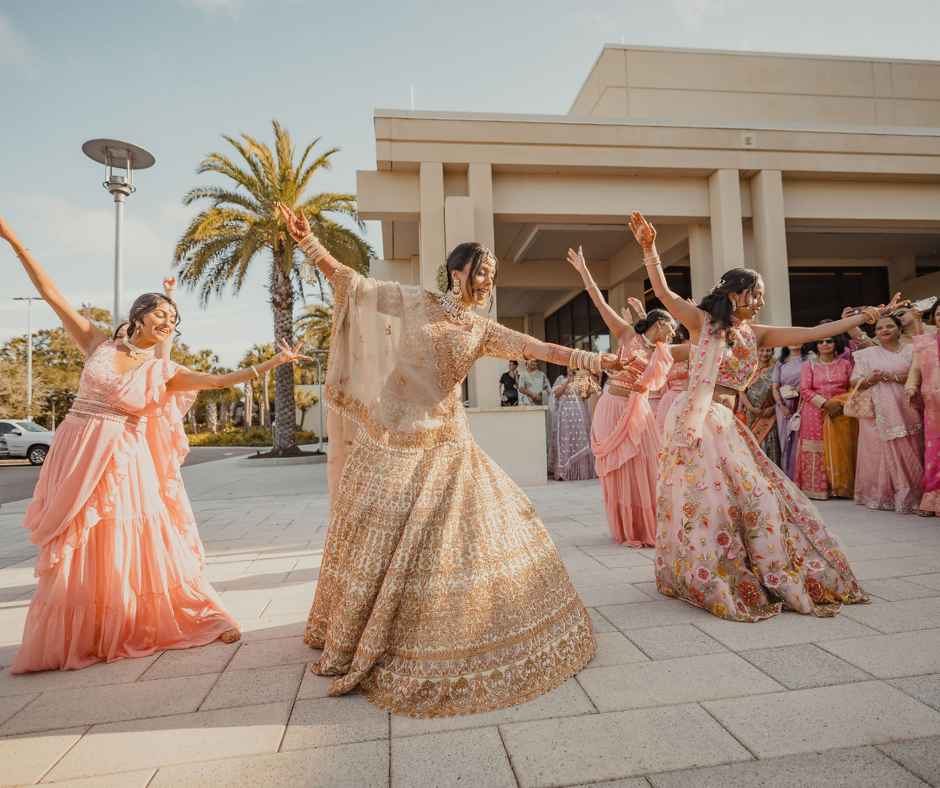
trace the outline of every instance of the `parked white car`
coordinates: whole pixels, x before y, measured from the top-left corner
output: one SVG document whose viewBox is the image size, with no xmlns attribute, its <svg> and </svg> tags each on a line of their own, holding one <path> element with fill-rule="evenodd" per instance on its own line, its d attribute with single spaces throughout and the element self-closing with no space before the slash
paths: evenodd
<svg viewBox="0 0 940 788">
<path fill-rule="evenodd" d="M 54 433 L 31 421 L 21 420 L 0 420 L 0 459 L 19 458 L 27 458 L 32 465 L 42 465 L 51 446 Z"/>
</svg>

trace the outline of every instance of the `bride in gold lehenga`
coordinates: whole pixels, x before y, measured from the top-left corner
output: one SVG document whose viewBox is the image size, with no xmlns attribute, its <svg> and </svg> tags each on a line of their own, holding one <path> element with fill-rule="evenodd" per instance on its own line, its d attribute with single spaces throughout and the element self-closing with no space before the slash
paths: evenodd
<svg viewBox="0 0 940 788">
<path fill-rule="evenodd" d="M 416 718 L 477 713 L 519 704 L 555 688 L 588 664 L 596 649 L 589 616 L 533 506 L 524 493 L 473 441 L 461 399 L 461 382 L 479 357 L 530 358 L 596 371 L 620 368 L 617 358 L 548 344 L 511 330 L 472 311 L 489 300 L 497 264 L 492 254 L 478 243 L 461 244 L 452 251 L 446 264 L 447 288 L 444 295 L 361 276 L 335 260 L 311 234 L 307 219 L 279 206 L 290 234 L 331 283 L 335 298 L 326 395 L 329 408 L 331 518 L 320 574 L 304 640 L 322 653 L 312 671 L 336 677 L 329 694 L 339 695 L 360 687 L 375 705 Z"/>
</svg>

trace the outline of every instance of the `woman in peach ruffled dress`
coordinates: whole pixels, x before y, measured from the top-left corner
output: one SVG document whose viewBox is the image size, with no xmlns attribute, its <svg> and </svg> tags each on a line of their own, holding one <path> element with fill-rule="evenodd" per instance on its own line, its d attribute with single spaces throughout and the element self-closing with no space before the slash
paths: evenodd
<svg viewBox="0 0 940 788">
<path fill-rule="evenodd" d="M 194 373 L 167 358 L 179 315 L 170 297 L 152 292 L 139 297 L 131 307 L 126 332 L 110 339 L 70 305 L 49 277 L 0 217 L 0 237 L 9 242 L 41 296 L 51 306 L 87 359 L 71 410 L 59 426 L 23 522 L 39 552 L 36 568 L 39 583 L 29 608 L 21 646 L 11 667 L 12 673 L 83 668 L 97 662 L 145 656 L 161 650 L 204 645 L 218 639 L 231 643 L 239 638 L 238 626 L 202 573 L 205 555 L 179 469 L 189 449 L 182 423 L 199 390 L 232 386 L 300 356 L 287 346 L 278 356 L 253 368 L 222 375 Z"/>
<path fill-rule="evenodd" d="M 615 542 L 636 548 L 655 546 L 656 520 L 655 495 L 660 438 L 655 415 L 648 401 L 648 393 L 664 386 L 675 357 L 686 359 L 689 347 L 668 345 L 675 332 L 677 324 L 665 310 L 653 309 L 647 315 L 638 299 L 628 299 L 637 320 L 633 324 L 619 315 L 608 305 L 596 284 L 580 250 L 568 252 L 568 261 L 581 275 L 587 291 L 610 331 L 619 342 L 619 357 L 625 369 L 611 374 L 595 409 L 591 437 L 597 474 L 600 479 L 611 537 Z"/>
</svg>

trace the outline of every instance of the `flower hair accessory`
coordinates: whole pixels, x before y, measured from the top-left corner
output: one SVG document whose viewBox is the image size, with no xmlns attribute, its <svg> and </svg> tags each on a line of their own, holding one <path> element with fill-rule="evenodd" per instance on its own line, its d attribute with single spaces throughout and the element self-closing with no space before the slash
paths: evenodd
<svg viewBox="0 0 940 788">
<path fill-rule="evenodd" d="M 440 292 L 445 293 L 448 291 L 447 272 L 446 264 L 441 264 L 437 271 L 436 283 Z"/>
</svg>

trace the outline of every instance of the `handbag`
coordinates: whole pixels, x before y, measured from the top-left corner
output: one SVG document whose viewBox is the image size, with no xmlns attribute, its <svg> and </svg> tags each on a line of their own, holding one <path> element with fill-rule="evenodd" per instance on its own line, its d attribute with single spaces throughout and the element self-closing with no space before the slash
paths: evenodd
<svg viewBox="0 0 940 788">
<path fill-rule="evenodd" d="M 843 409 L 844 415 L 854 418 L 875 418 L 874 404 L 869 390 L 860 390 L 861 380 L 858 381 L 851 391 Z"/>
</svg>

